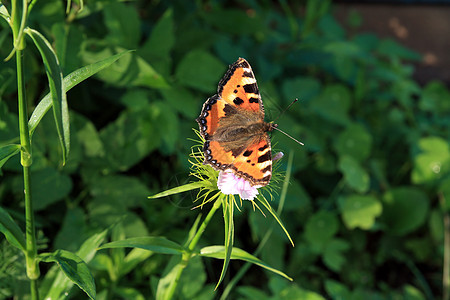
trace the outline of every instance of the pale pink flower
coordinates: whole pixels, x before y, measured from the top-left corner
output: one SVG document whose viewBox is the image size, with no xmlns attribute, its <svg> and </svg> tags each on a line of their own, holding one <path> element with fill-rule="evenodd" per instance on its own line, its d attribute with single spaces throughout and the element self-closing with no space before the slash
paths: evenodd
<svg viewBox="0 0 450 300">
<path fill-rule="evenodd" d="M 219 174 L 217 184 L 219 188 L 223 194 L 239 194 L 240 197 L 245 200 L 253 200 L 259 193 L 257 189 L 262 186 L 253 186 L 246 180 L 242 178 L 237 177 L 232 171 L 228 170 L 224 171 L 220 171 Z"/>
</svg>

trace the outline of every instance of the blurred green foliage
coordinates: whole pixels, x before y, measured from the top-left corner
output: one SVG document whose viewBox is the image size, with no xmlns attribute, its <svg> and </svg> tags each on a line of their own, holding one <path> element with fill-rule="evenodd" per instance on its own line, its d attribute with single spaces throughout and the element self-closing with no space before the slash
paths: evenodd
<svg viewBox="0 0 450 300">
<path fill-rule="evenodd" d="M 200 210 L 191 211 L 195 194 L 148 201 L 147 196 L 189 180 L 188 160 L 196 118 L 204 101 L 213 94 L 228 65 L 240 57 L 246 58 L 253 67 L 266 109 L 267 120 L 274 119 L 295 97 L 301 100 L 278 120 L 279 127 L 305 143 L 303 148 L 276 132 L 271 137 L 276 150 L 295 151 L 294 174 L 281 218 L 297 244 L 293 249 L 282 232 L 277 228 L 261 254 L 263 260 L 294 278 L 293 283 L 257 268 L 252 268 L 232 293 L 232 299 L 433 299 L 442 294 L 442 270 L 444 249 L 444 219 L 450 208 L 450 91 L 438 80 L 420 87 L 414 80 L 412 63 L 420 59 L 419 55 L 394 41 L 381 39 L 370 33 L 355 33 L 355 27 L 363 21 L 356 13 L 349 16 L 348 24 L 339 24 L 332 14 L 329 1 L 310 1 L 306 4 L 265 1 L 148 1 L 126 2 L 101 0 L 91 1 L 77 15 L 65 13 L 65 4 L 60 0 L 36 1 L 29 25 L 42 33 L 52 42 L 65 75 L 84 65 L 92 63 L 128 49 L 137 50 L 68 93 L 68 101 L 71 112 L 71 151 L 66 166 L 62 167 L 61 152 L 51 116 L 47 115 L 38 126 L 33 137 L 32 191 L 37 215 L 40 248 L 49 250 L 60 249 L 75 251 L 94 234 L 114 225 L 111 241 L 150 235 L 162 235 L 181 243 Z M 122 299 L 151 299 L 169 257 L 138 250 L 109 249 L 100 251 L 89 264 L 96 280 L 98 298 L 103 299 L 108 292 Z M 18 141 L 18 128 L 14 61 L 0 63 L 0 146 Z M 221 266 L 212 260 L 195 259 L 183 274 L 179 299 L 213 299 L 221 291 L 212 292 Z M 21 223 L 23 186 L 17 154 L 1 168 L 0 204 Z M 271 223 L 244 201 L 244 208 L 235 217 L 235 245 L 251 252 Z M 46 77 L 37 52 L 27 51 L 25 56 L 28 100 L 31 108 L 46 92 Z M 0 298 L 23 293 L 23 278 L 13 272 L 1 273 Z M 222 224 L 218 217 L 205 234 L 202 246 L 223 243 Z M 7 29 L 0 32 L 0 57 L 8 56 L 11 37 Z M 2 261 L 10 261 L 19 254 L 8 248 L 3 238 L 0 244 Z M 243 265 L 231 262 L 230 277 Z M 83 299 L 82 292 L 74 289 L 70 296 Z"/>
</svg>

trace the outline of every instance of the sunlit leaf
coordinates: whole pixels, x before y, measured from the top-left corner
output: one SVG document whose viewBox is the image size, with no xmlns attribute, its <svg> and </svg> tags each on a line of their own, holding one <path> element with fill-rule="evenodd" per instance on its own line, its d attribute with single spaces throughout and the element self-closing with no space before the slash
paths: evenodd
<svg viewBox="0 0 450 300">
<path fill-rule="evenodd" d="M 233 247 L 231 253 L 230 259 L 237 259 L 252 263 L 264 268 L 281 276 L 287 279 L 292 281 L 292 278 L 291 278 L 282 272 L 273 268 L 254 256 L 243 250 L 235 247 Z M 200 254 L 201 256 L 214 258 L 221 259 L 225 259 L 226 255 L 227 255 L 226 251 L 227 249 L 223 246 L 209 246 L 201 249 Z"/>
<path fill-rule="evenodd" d="M 102 245 L 99 249 L 132 247 L 130 248 L 139 248 L 163 254 L 181 254 L 184 252 L 183 247 L 178 244 L 167 239 L 162 237 L 139 237 L 137 238 L 131 238 L 112 242 Z"/>
<path fill-rule="evenodd" d="M 45 299 L 59 299 L 64 295 L 68 293 L 73 286 L 75 282 L 65 275 L 64 271 L 58 272 L 59 268 L 52 267 L 48 274 L 46 274 L 46 278 L 53 273 L 57 273 L 51 284 L 45 297 Z M 104 231 L 93 235 L 85 241 L 77 252 L 76 255 L 85 262 L 88 263 L 92 260 L 98 249 L 97 248 L 104 240 L 108 231 L 104 229 Z"/>
<path fill-rule="evenodd" d="M 65 250 L 58 250 L 52 253 L 43 253 L 39 255 L 39 259 L 43 262 L 52 262 L 57 263 L 60 268 L 64 273 L 70 280 L 81 288 L 91 299 L 95 299 L 96 295 L 96 291 L 94 279 L 87 265 L 80 257 L 73 253 Z"/>
<path fill-rule="evenodd" d="M 204 182 L 202 182 L 198 181 L 200 182 L 195 182 L 176 187 L 159 193 L 155 195 L 147 197 L 150 199 L 165 197 L 171 195 L 180 193 L 191 190 L 198 189 L 205 186 Z"/>
<path fill-rule="evenodd" d="M 419 140 L 419 146 L 421 150 L 421 153 L 417 154 L 414 159 L 414 167 L 411 176 L 412 181 L 416 183 L 425 183 L 432 182 L 445 176 L 450 173 L 450 147 L 448 141 L 445 140 L 439 137 L 427 137 Z"/>
<path fill-rule="evenodd" d="M 351 229 L 360 228 L 365 230 L 369 229 L 373 226 L 375 222 L 375 218 L 381 215 L 382 209 L 382 205 L 376 198 L 372 196 L 355 195 L 352 195 L 339 198 L 339 205 L 342 215 L 343 220 L 347 228 Z"/>
</svg>

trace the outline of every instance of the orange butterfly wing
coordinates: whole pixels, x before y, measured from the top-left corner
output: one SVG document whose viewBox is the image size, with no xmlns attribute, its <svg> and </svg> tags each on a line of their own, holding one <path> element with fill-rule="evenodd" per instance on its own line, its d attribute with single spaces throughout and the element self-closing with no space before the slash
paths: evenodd
<svg viewBox="0 0 450 300">
<path fill-rule="evenodd" d="M 270 182 L 272 166 L 270 140 L 266 132 L 272 130 L 272 125 L 264 121 L 264 109 L 254 75 L 250 66 L 245 59 L 240 58 L 231 66 L 219 83 L 218 93 L 207 100 L 197 121 L 200 127 L 200 133 L 205 139 L 203 150 L 205 155 L 205 164 L 210 164 L 217 170 L 232 170 L 237 176 L 245 179 L 255 186 L 265 186 Z"/>
</svg>

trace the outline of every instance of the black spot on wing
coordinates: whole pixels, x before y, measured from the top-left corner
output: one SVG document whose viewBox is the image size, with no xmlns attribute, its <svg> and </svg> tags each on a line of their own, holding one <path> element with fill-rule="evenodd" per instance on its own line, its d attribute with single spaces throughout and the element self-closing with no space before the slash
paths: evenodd
<svg viewBox="0 0 450 300">
<path fill-rule="evenodd" d="M 250 66 L 248 62 L 246 60 L 241 59 L 237 61 L 240 61 L 239 66 L 243 67 L 244 68 L 250 68 Z"/>
<path fill-rule="evenodd" d="M 260 180 L 258 181 L 263 182 L 269 182 L 271 177 L 271 175 L 268 175 L 264 177 Z"/>
<path fill-rule="evenodd" d="M 253 151 L 254 150 L 246 150 L 243 154 L 243 156 L 247 157 L 251 155 Z"/>
<path fill-rule="evenodd" d="M 249 103 L 258 103 L 259 101 L 259 99 L 257 98 L 252 97 L 250 98 L 249 99 Z"/>
<path fill-rule="evenodd" d="M 243 74 L 243 78 L 244 77 L 254 78 L 254 76 L 252 72 L 244 72 Z"/>
<path fill-rule="evenodd" d="M 233 100 L 233 103 L 239 106 L 240 105 L 244 103 L 244 102 L 241 98 L 237 97 Z"/>
<path fill-rule="evenodd" d="M 256 83 L 250 83 L 252 84 L 247 84 L 243 86 L 244 90 L 246 93 L 250 93 L 259 94 L 259 91 Z"/>
<path fill-rule="evenodd" d="M 267 172 L 267 171 L 271 171 L 272 165 L 268 165 L 268 166 L 261 170 L 261 171 L 263 174 Z"/>
<path fill-rule="evenodd" d="M 260 151 L 263 151 L 268 148 L 268 144 L 265 144 L 265 145 L 257 149 Z"/>
<path fill-rule="evenodd" d="M 262 163 L 265 162 L 269 160 L 271 160 L 271 154 L 269 150 L 268 152 L 267 152 L 263 155 L 258 158 L 258 163 Z"/>
</svg>

